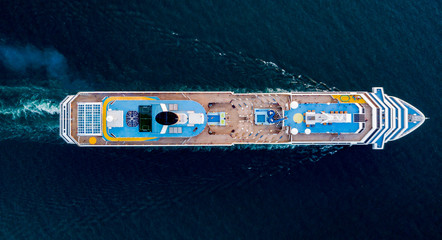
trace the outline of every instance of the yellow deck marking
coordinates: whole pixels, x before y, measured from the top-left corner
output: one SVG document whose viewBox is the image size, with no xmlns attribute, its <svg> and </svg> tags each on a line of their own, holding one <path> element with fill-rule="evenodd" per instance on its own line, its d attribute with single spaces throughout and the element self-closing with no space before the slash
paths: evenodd
<svg viewBox="0 0 442 240">
<path fill-rule="evenodd" d="M 293 117 L 293 121 L 297 123 L 302 123 L 304 118 L 302 114 L 300 113 L 296 113 Z"/>
<path fill-rule="evenodd" d="M 106 125 L 106 119 L 107 105 L 111 102 L 117 100 L 155 100 L 157 99 L 146 97 L 109 97 L 104 101 L 103 106 L 102 116 L 103 126 L 102 130 L 104 137 L 110 141 L 143 141 L 155 139 L 158 137 L 113 137 L 108 135 Z"/>
<path fill-rule="evenodd" d="M 340 100 L 343 102 L 348 102 L 350 100 L 350 96 L 346 95 L 342 95 L 339 97 L 339 101 Z"/>
<path fill-rule="evenodd" d="M 97 140 L 95 137 L 90 137 L 89 139 L 89 143 L 93 145 L 94 144 L 98 141 Z"/>
<path fill-rule="evenodd" d="M 338 100 L 341 103 L 366 103 L 366 101 L 361 97 L 363 96 L 357 95 L 332 95 L 333 98 Z"/>
</svg>

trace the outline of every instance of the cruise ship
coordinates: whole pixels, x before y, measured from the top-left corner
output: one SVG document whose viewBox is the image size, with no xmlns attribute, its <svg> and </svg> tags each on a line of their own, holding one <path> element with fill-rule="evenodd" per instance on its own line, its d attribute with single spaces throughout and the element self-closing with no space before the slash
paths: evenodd
<svg viewBox="0 0 442 240">
<path fill-rule="evenodd" d="M 382 87 L 374 87 L 371 92 L 360 91 L 338 92 L 244 93 L 222 92 L 80 92 L 75 95 L 69 95 L 60 104 L 60 136 L 68 143 L 86 147 L 101 146 L 229 146 L 236 144 L 283 144 L 306 145 L 372 145 L 372 149 L 383 149 L 386 142 L 400 139 L 417 129 L 426 119 L 423 113 L 410 104 L 398 98 L 385 94 Z"/>
</svg>

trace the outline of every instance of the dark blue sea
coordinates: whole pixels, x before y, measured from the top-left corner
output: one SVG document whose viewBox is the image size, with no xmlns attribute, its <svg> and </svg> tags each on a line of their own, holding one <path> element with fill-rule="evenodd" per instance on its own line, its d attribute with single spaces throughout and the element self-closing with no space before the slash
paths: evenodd
<svg viewBox="0 0 442 240">
<path fill-rule="evenodd" d="M 442 1 L 418 0 L 271 1 L 267 0 L 217 1 L 209 0 L 144 1 L 0 0 L 0 239 L 442 239 L 442 115 Z M 58 103 L 67 95 L 81 91 L 220 90 L 251 92 L 346 90 L 370 90 L 381 85 L 387 94 L 404 99 L 430 117 L 418 130 L 400 140 L 387 143 L 383 151 L 374 151 L 371 146 L 335 147 L 321 146 L 263 147 L 243 146 L 239 147 L 113 148 L 82 148 L 64 143 L 58 135 Z M 315 80 L 295 78 L 300 74 Z"/>
</svg>

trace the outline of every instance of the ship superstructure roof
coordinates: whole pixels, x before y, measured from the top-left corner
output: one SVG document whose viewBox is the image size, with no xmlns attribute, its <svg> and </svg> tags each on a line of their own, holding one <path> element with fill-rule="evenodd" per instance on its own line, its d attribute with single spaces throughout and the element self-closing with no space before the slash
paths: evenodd
<svg viewBox="0 0 442 240">
<path fill-rule="evenodd" d="M 123 124 L 117 127 L 110 127 L 105 124 L 109 121 L 104 121 L 102 128 L 104 138 L 109 141 L 131 141 L 135 140 L 142 141 L 154 141 L 160 138 L 167 138 L 171 137 L 178 138 L 188 138 L 196 136 L 203 131 L 207 122 L 205 119 L 207 118 L 205 110 L 203 106 L 197 102 L 189 100 L 162 100 L 155 96 L 137 97 L 105 97 L 103 100 L 103 119 L 110 112 L 120 111 Z M 170 126 L 160 124 L 155 119 L 151 119 L 148 131 L 140 131 L 142 125 L 130 126 L 124 123 L 128 112 L 139 112 L 140 106 L 150 110 L 148 114 L 152 118 L 160 113 L 164 111 L 172 111 L 179 114 L 185 114 L 186 121 Z M 199 122 L 194 122 L 197 117 L 201 119 Z"/>
<path fill-rule="evenodd" d="M 372 144 L 374 149 L 383 149 L 386 142 L 398 139 L 412 132 L 425 121 L 425 116 L 417 109 L 408 103 L 398 98 L 386 95 L 382 88 L 373 88 L 373 92 L 305 92 L 283 93 L 244 93 L 222 92 L 82 92 L 65 98 L 60 105 L 61 110 L 60 121 L 60 134 L 66 142 L 86 146 L 206 146 L 244 144 L 332 144 L 363 145 Z"/>
</svg>

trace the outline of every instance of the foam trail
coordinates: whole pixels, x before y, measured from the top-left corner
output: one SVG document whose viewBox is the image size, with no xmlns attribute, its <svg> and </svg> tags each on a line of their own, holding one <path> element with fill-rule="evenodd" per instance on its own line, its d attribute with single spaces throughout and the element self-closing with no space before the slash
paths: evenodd
<svg viewBox="0 0 442 240">
<path fill-rule="evenodd" d="M 47 99 L 33 100 L 25 100 L 21 99 L 16 105 L 10 106 L 4 106 L 0 107 L 0 114 L 5 115 L 11 115 L 13 120 L 22 117 L 28 117 L 28 115 L 36 114 L 41 115 L 49 114 L 52 115 L 60 113 L 58 107 L 53 101 Z M 0 105 L 5 105 L 2 101 Z"/>
<path fill-rule="evenodd" d="M 35 140 L 40 140 L 49 141 L 49 139 L 56 139 L 59 125 L 58 120 L 58 112 L 59 114 L 58 103 L 60 98 L 56 90 L 49 90 L 41 87 L 29 86 L 10 87 L 6 86 L 0 86 L 0 111 L 0 120 L 2 123 L 0 126 L 0 141 L 12 139 Z"/>
<path fill-rule="evenodd" d="M 67 74 L 67 65 L 65 57 L 60 53 L 56 50 L 52 48 L 43 49 L 39 49 L 31 45 L 22 46 L 20 47 L 4 45 L 0 45 L 0 61 L 4 66 L 13 71 L 18 72 L 25 72 L 30 69 L 45 69 L 47 73 L 50 77 L 57 78 L 64 78 Z"/>
</svg>

